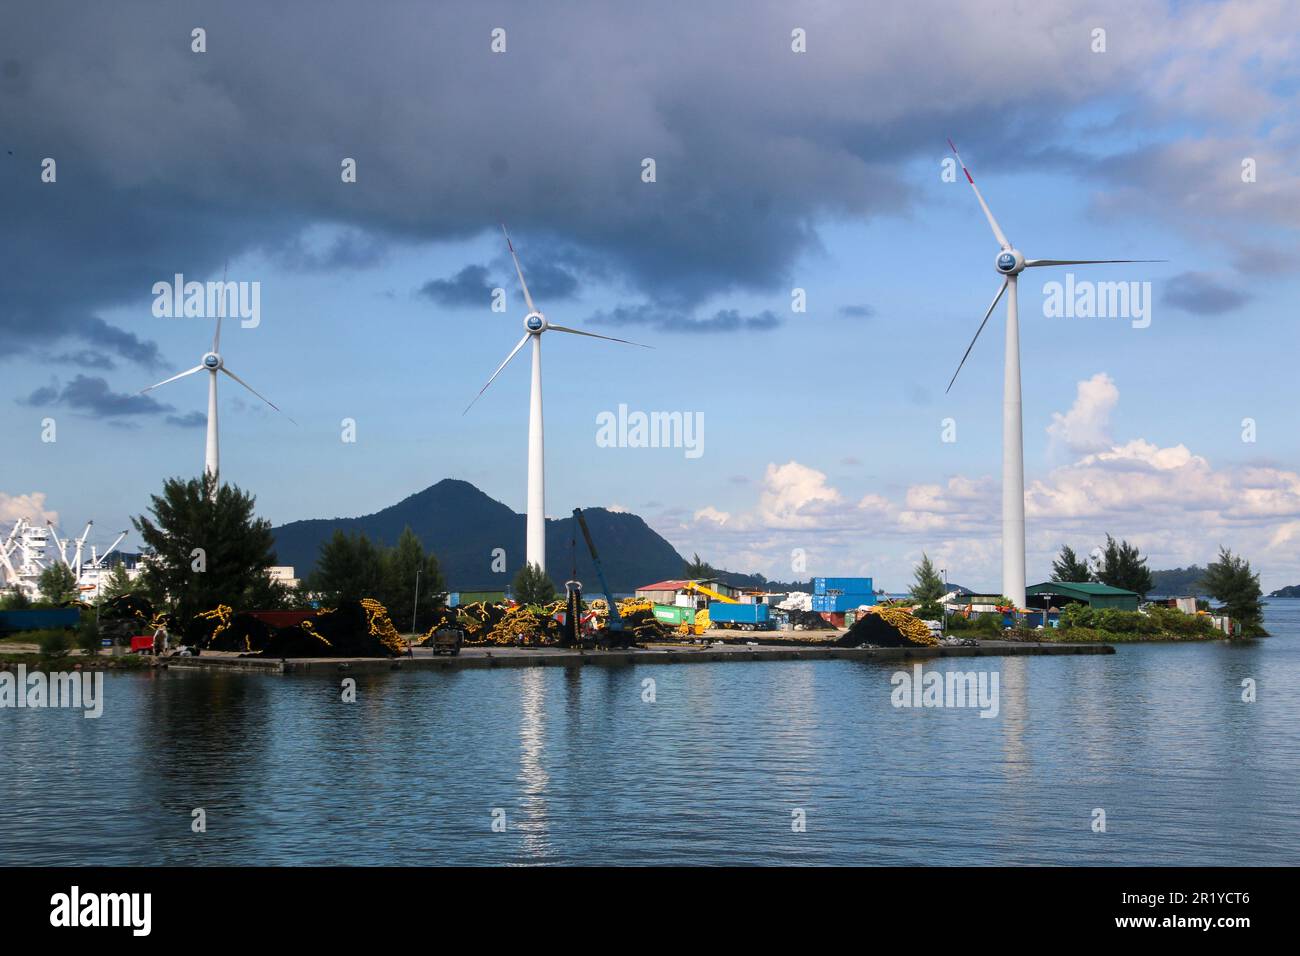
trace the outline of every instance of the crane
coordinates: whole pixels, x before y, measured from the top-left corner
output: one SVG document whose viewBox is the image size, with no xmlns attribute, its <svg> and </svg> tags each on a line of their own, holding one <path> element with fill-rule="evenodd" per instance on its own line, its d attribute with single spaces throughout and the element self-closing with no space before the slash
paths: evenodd
<svg viewBox="0 0 1300 956">
<path fill-rule="evenodd" d="M 588 526 L 580 508 L 574 508 L 573 513 L 574 519 L 581 530 L 592 559 L 600 585 L 605 595 L 609 610 L 608 624 L 603 635 L 598 639 L 598 643 L 627 647 L 631 642 L 616 602 L 610 590 L 595 546 Z"/>
</svg>

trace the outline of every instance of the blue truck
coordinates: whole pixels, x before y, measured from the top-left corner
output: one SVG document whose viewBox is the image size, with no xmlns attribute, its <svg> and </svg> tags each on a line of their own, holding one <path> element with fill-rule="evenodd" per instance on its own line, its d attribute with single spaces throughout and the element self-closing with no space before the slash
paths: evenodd
<svg viewBox="0 0 1300 956">
<path fill-rule="evenodd" d="M 769 606 L 765 604 L 733 604 L 715 601 L 709 603 L 708 613 L 711 627 L 744 630 L 769 630 L 773 627 Z"/>
</svg>

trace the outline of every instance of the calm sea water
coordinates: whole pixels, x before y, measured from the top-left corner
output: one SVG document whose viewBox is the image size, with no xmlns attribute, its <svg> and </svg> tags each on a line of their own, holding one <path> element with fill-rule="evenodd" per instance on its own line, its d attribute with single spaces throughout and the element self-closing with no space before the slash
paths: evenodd
<svg viewBox="0 0 1300 956">
<path fill-rule="evenodd" d="M 1276 601 L 1267 610 L 1273 638 L 1244 644 L 1120 646 L 1115 656 L 948 660 L 940 669 L 995 669 L 1000 675 L 1001 713 L 990 720 L 972 710 L 896 709 L 889 703 L 894 666 L 840 661 L 358 675 L 358 702 L 344 705 L 334 677 L 229 675 L 174 672 L 109 676 L 105 716 L 91 721 L 69 711 L 0 710 L 0 863 L 7 864 L 738 864 L 1053 864 L 1296 865 L 1300 857 L 1300 601 Z M 190 832 L 193 809 L 206 810 L 207 833 Z M 1258 701 L 1241 702 L 1244 678 L 1257 681 Z M 1092 832 L 1094 807 L 1106 810 L 1107 833 Z M 645 678 L 656 681 L 656 702 L 642 702 Z M 504 811 L 505 832 L 492 832 L 493 809 Z M 791 831 L 796 809 L 806 815 L 806 832 Z"/>
</svg>

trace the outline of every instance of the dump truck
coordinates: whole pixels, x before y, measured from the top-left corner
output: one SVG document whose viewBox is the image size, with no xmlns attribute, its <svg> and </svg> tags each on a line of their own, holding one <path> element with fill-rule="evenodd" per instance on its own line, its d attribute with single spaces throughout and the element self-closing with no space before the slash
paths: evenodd
<svg viewBox="0 0 1300 956">
<path fill-rule="evenodd" d="M 711 628 L 751 630 L 768 630 L 773 629 L 769 606 L 765 604 L 755 604 L 710 602 L 708 610 Z"/>
</svg>

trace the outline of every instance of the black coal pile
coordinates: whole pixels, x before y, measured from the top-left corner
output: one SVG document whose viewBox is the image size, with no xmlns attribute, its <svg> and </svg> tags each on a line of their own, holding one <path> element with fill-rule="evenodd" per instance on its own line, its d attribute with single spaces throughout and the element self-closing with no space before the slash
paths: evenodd
<svg viewBox="0 0 1300 956">
<path fill-rule="evenodd" d="M 826 620 L 817 612 L 794 609 L 787 612 L 791 628 L 797 630 L 835 630 L 834 626 Z"/>
<path fill-rule="evenodd" d="M 388 618 L 386 609 L 376 600 L 342 602 L 337 609 L 314 612 L 233 612 L 226 604 L 194 616 L 186 630 L 186 642 L 202 650 L 234 652 L 247 656 L 261 656 L 278 658 L 329 657 L 397 657 L 405 651 L 404 643 Z"/>
<path fill-rule="evenodd" d="M 402 654 L 400 643 L 396 641 L 386 611 L 374 601 L 369 609 L 364 602 L 344 601 L 334 610 L 322 610 L 313 618 L 294 626 L 271 629 L 259 656 L 289 658 L 314 657 L 396 657 Z"/>
<path fill-rule="evenodd" d="M 153 633 L 151 625 L 155 615 L 153 607 L 147 599 L 133 594 L 125 594 L 107 601 L 100 609 L 99 621 L 101 636 L 124 643 L 130 636 Z"/>
</svg>

